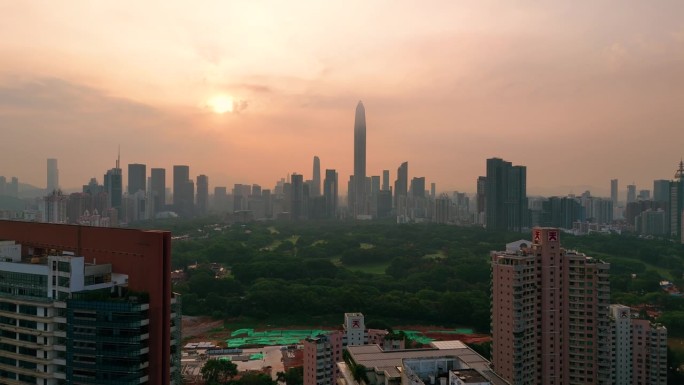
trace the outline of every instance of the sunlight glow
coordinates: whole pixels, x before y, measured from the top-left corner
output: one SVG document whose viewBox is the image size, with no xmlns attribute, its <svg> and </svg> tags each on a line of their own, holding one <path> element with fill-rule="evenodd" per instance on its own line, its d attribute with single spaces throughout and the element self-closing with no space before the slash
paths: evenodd
<svg viewBox="0 0 684 385">
<path fill-rule="evenodd" d="M 233 112 L 233 100 L 230 96 L 224 95 L 217 95 L 208 100 L 207 104 L 215 113 L 219 114 L 223 114 L 227 112 Z"/>
</svg>

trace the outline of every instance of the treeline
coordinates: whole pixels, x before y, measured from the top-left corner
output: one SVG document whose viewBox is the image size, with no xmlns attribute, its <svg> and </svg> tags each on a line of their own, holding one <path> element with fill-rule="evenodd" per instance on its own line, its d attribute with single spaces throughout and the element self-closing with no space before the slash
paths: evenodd
<svg viewBox="0 0 684 385">
<path fill-rule="evenodd" d="M 506 243 L 520 239 L 530 239 L 530 234 L 488 232 L 480 228 L 424 224 L 399 225 L 392 223 L 362 222 L 277 222 L 227 226 L 216 225 L 211 219 L 202 221 L 169 221 L 160 226 L 190 235 L 190 240 L 173 242 L 172 255 L 174 269 L 186 269 L 189 279 L 173 288 L 183 294 L 183 312 L 190 315 L 211 315 L 217 318 L 247 317 L 273 323 L 278 321 L 309 323 L 328 318 L 339 322 L 339 314 L 346 311 L 361 311 L 375 318 L 429 324 L 469 326 L 484 332 L 490 331 L 490 250 L 503 250 Z M 560 242 L 564 246 L 611 262 L 611 302 L 628 304 L 650 303 L 666 309 L 661 321 L 668 326 L 671 335 L 684 335 L 684 300 L 666 294 L 659 289 L 659 280 L 670 279 L 682 289 L 684 285 L 684 247 L 677 243 L 616 235 L 596 235 L 576 237 L 563 234 Z M 226 278 L 216 279 L 208 267 L 211 262 L 220 263 L 231 271 Z M 197 263 L 198 269 L 187 269 Z"/>
</svg>

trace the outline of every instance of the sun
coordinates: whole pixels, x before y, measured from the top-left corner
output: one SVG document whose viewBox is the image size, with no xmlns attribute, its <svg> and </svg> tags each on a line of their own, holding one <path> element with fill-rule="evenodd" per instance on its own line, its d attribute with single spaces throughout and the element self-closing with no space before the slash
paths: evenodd
<svg viewBox="0 0 684 385">
<path fill-rule="evenodd" d="M 223 114 L 227 112 L 232 112 L 233 108 L 233 100 L 230 96 L 224 95 L 217 95 L 208 100 L 207 105 L 209 107 L 217 114 Z"/>
</svg>

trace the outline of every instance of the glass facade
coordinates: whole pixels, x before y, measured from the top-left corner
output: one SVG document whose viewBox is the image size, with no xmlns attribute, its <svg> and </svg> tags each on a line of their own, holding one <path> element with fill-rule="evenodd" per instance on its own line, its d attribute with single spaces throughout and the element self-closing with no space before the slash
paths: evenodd
<svg viewBox="0 0 684 385">
<path fill-rule="evenodd" d="M 146 383 L 146 375 L 148 363 L 148 322 L 147 305 L 116 299 L 105 301 L 67 300 L 67 361 L 67 384 L 137 384 Z"/>
</svg>

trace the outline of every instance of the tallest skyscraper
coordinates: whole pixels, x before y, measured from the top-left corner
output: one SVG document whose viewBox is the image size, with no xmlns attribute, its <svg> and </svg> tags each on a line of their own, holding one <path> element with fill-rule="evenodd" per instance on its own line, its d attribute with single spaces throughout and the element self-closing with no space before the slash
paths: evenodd
<svg viewBox="0 0 684 385">
<path fill-rule="evenodd" d="M 353 187 L 353 194 L 349 194 L 349 198 L 353 200 L 352 208 L 355 216 L 367 214 L 366 206 L 366 130 L 365 109 L 363 104 L 360 100 L 356 108 L 354 130 L 354 171 L 352 187 Z"/>
</svg>

